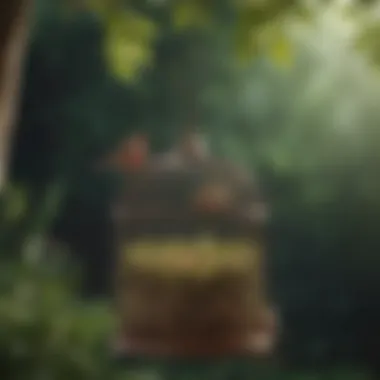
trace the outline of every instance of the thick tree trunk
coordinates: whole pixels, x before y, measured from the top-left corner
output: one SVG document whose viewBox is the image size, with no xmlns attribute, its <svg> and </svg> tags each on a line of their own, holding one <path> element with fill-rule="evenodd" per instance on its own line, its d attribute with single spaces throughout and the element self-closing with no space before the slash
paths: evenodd
<svg viewBox="0 0 380 380">
<path fill-rule="evenodd" d="M 0 15 L 0 191 L 5 184 L 7 173 L 8 161 L 12 132 L 19 102 L 20 82 L 22 75 L 22 65 L 27 41 L 29 21 L 28 21 L 32 8 L 33 0 L 13 0 L 9 1 L 5 1 L 1 8 Z"/>
</svg>

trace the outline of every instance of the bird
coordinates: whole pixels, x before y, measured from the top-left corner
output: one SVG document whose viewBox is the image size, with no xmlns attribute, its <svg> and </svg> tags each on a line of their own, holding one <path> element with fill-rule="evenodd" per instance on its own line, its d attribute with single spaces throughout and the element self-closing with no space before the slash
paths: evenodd
<svg viewBox="0 0 380 380">
<path fill-rule="evenodd" d="M 133 172 L 141 170 L 148 162 L 150 153 L 149 148 L 149 144 L 147 136 L 143 134 L 135 134 L 126 139 L 125 138 L 112 153 L 103 160 L 102 160 L 98 166 L 99 169 L 112 169 L 124 172 Z"/>
</svg>

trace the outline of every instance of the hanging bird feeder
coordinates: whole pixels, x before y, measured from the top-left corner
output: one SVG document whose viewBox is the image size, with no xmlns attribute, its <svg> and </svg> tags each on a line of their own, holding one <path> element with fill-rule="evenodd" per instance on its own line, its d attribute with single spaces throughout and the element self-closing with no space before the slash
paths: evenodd
<svg viewBox="0 0 380 380">
<path fill-rule="evenodd" d="M 274 340 L 274 315 L 267 306 L 263 284 L 262 247 L 260 232 L 264 221 L 263 204 L 252 181 L 229 163 L 217 160 L 205 153 L 204 147 L 197 153 L 196 145 L 200 140 L 199 136 L 189 134 L 179 147 L 166 154 L 149 156 L 147 146 L 140 137 L 131 139 L 129 143 L 123 145 L 122 153 L 113 156 L 114 166 L 124 171 L 126 186 L 113 208 L 117 237 L 116 293 L 118 314 L 120 323 L 120 341 L 123 352 L 130 355 L 175 356 L 263 355 L 271 352 Z"/>
</svg>

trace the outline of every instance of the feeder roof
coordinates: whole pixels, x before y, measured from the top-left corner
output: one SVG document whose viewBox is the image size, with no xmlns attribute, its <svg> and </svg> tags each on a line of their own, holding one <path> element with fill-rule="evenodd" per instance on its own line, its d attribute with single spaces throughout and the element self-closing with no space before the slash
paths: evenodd
<svg viewBox="0 0 380 380">
<path fill-rule="evenodd" d="M 125 144 L 128 148 L 123 154 L 125 160 L 124 164 L 139 164 L 134 166 L 124 165 L 123 170 L 125 174 L 126 185 L 118 204 L 116 208 L 119 215 L 128 215 L 133 219 L 158 219 L 170 218 L 179 219 L 216 218 L 228 220 L 232 223 L 245 224 L 260 224 L 264 221 L 266 216 L 263 202 L 259 193 L 257 183 L 246 170 L 226 160 L 210 156 L 206 141 L 197 134 L 184 137 L 176 147 L 167 153 L 150 155 L 143 139 L 136 140 L 136 146 Z"/>
</svg>

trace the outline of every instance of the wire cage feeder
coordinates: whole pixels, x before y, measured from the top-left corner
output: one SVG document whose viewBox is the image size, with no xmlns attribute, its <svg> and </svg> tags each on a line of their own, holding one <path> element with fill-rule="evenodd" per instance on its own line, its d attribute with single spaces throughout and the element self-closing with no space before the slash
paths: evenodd
<svg viewBox="0 0 380 380">
<path fill-rule="evenodd" d="M 139 150 L 130 143 L 123 148 L 123 163 L 126 185 L 114 205 L 113 212 L 117 243 L 116 278 L 116 302 L 120 325 L 120 348 L 125 355 L 187 357 L 191 356 L 252 355 L 267 353 L 273 345 L 273 322 L 268 312 L 263 279 L 263 261 L 261 235 L 264 220 L 263 205 L 254 182 L 240 169 L 227 162 L 213 158 L 196 150 L 195 136 L 191 145 L 191 137 L 177 149 L 166 154 L 148 157 L 147 148 Z"/>
</svg>

